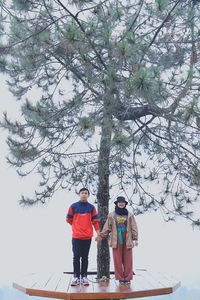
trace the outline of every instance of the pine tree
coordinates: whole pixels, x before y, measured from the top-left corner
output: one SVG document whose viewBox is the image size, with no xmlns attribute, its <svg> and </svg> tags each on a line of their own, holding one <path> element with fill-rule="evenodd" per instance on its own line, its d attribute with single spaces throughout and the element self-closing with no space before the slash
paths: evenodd
<svg viewBox="0 0 200 300">
<path fill-rule="evenodd" d="M 14 0 L 1 2 L 0 31 L 1 38 L 0 53 L 0 70 L 9 76 L 9 89 L 21 103 L 22 120 L 13 121 L 5 114 L 1 126 L 9 130 L 8 144 L 10 149 L 9 163 L 15 167 L 20 175 L 25 176 L 35 171 L 41 175 L 40 186 L 33 199 L 23 197 L 20 204 L 29 205 L 47 201 L 59 188 L 77 191 L 78 187 L 87 186 L 97 197 L 98 209 L 101 229 L 106 219 L 109 208 L 109 200 L 113 188 L 118 190 L 117 194 L 125 194 L 136 214 L 158 209 L 162 210 L 167 221 L 174 220 L 176 216 L 181 216 L 191 221 L 193 225 L 200 225 L 200 219 L 194 212 L 199 199 L 200 173 L 200 107 L 199 103 L 200 85 L 199 76 L 200 64 L 198 59 L 200 48 L 200 38 L 199 21 L 200 1 L 162 0 L 123 0 L 86 1 L 34 0 Z M 98 276 L 109 275 L 109 254 L 106 242 L 98 247 Z"/>
</svg>

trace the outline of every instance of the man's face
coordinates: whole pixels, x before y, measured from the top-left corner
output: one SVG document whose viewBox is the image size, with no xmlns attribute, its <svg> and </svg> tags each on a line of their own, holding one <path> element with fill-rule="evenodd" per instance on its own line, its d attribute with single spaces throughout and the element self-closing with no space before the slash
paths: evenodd
<svg viewBox="0 0 200 300">
<path fill-rule="evenodd" d="M 80 200 L 83 202 L 87 202 L 89 195 L 87 190 L 83 190 L 85 191 L 81 191 L 79 194 Z"/>
</svg>

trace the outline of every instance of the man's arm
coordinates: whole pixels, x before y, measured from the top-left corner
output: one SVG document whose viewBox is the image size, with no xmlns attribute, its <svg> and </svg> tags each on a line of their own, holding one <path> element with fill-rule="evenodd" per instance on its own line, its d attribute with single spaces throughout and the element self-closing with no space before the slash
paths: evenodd
<svg viewBox="0 0 200 300">
<path fill-rule="evenodd" d="M 98 235 L 98 231 L 100 235 L 99 221 L 97 212 L 95 206 L 92 214 L 92 223 L 95 229 L 95 230 L 97 233 Z"/>
<path fill-rule="evenodd" d="M 66 218 L 66 222 L 70 224 L 71 225 L 72 225 L 73 219 L 73 211 L 70 205 Z"/>
<path fill-rule="evenodd" d="M 97 236 L 100 236 L 100 230 L 96 230 Z"/>
</svg>

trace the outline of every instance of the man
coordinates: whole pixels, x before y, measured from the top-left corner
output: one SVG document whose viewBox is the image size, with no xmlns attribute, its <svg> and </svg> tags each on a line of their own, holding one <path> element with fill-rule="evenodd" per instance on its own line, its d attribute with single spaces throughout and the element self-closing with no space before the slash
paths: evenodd
<svg viewBox="0 0 200 300">
<path fill-rule="evenodd" d="M 88 260 L 88 256 L 91 244 L 91 239 L 93 235 L 93 229 L 92 224 L 96 231 L 98 236 L 100 235 L 98 215 L 96 209 L 93 205 L 88 202 L 88 199 L 90 194 L 88 188 L 82 188 L 79 192 L 80 201 L 72 204 L 69 208 L 67 215 L 66 220 L 72 227 L 72 241 L 73 259 L 74 279 L 71 284 L 72 286 L 76 286 L 80 284 L 89 285 L 87 277 Z"/>
</svg>

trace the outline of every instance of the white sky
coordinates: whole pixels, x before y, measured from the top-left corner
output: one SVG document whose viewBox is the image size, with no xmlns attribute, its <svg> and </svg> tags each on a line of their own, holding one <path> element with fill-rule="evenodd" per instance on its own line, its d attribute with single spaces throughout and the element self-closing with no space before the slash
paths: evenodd
<svg viewBox="0 0 200 300">
<path fill-rule="evenodd" d="M 5 156 L 8 150 L 5 141 L 6 132 L 1 130 L 0 169 L 1 198 L 0 203 L 0 237 L 1 241 L 0 252 L 0 286 L 4 284 L 11 284 L 14 279 L 20 274 L 44 271 L 72 271 L 71 230 L 70 226 L 65 222 L 65 218 L 69 205 L 73 202 L 78 200 L 77 196 L 66 191 L 58 192 L 48 205 L 41 207 L 25 208 L 20 207 L 18 203 L 21 194 L 32 195 L 37 183 L 37 177 L 36 175 L 23 179 L 19 178 L 15 170 L 6 163 Z M 139 230 L 139 247 L 134 249 L 134 262 L 135 268 L 144 268 L 168 273 L 174 276 L 192 288 L 197 286 L 200 287 L 200 261 L 199 257 L 200 249 L 200 230 L 193 230 L 189 223 L 180 219 L 175 223 L 165 223 L 162 218 L 159 212 L 136 217 Z M 0 108 L 0 112 L 7 110 L 11 116 L 18 116 L 17 111 L 19 105 L 7 90 L 1 76 L 0 87 L 1 93 Z M 89 270 L 96 270 L 96 244 L 93 239 L 90 255 L 89 264 Z M 92 203 L 94 199 L 92 196 L 90 200 Z"/>
</svg>

